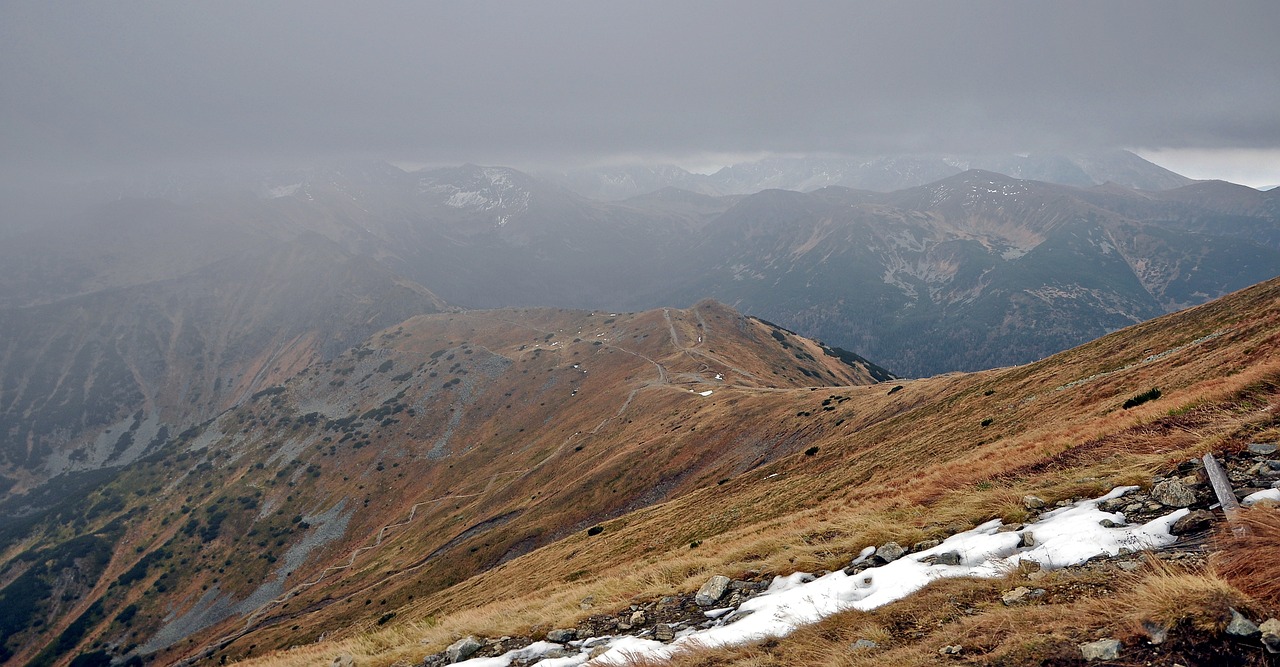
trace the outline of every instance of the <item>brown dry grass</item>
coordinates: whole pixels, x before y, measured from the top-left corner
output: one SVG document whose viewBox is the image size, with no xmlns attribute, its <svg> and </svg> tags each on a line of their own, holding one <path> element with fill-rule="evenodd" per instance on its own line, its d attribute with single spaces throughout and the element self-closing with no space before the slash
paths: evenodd
<svg viewBox="0 0 1280 667">
<path fill-rule="evenodd" d="M 1275 431 L 1279 372 L 1276 285 L 1234 305 L 1217 305 L 1127 330 L 1033 366 L 905 382 L 906 389 L 890 397 L 883 387 L 776 391 L 746 389 L 717 391 L 718 407 L 699 416 L 698 431 L 730 428 L 740 415 L 779 433 L 807 429 L 818 456 L 791 456 L 607 522 L 605 534 L 589 539 L 581 532 L 407 605 L 388 628 L 355 627 L 326 643 L 254 662 L 279 666 L 313 664 L 322 655 L 350 652 L 360 664 L 381 665 L 420 658 L 466 633 L 523 634 L 547 625 L 566 626 L 591 613 L 612 611 L 634 601 L 695 589 L 710 572 L 738 575 L 752 569 L 774 573 L 835 568 L 866 545 L 937 537 L 994 517 L 1022 521 L 1021 496 L 1032 492 L 1049 501 L 1092 496 L 1118 484 L 1140 483 L 1183 460 Z M 1163 571 L 1104 582 L 1063 579 L 1061 596 L 1052 604 L 1009 609 L 998 604 L 998 582 L 945 582 L 871 615 L 841 615 L 775 643 L 689 656 L 677 664 L 884 664 L 934 664 L 940 645 L 961 643 L 1009 665 L 1031 656 L 1052 657 L 1101 627 L 1128 628 L 1152 619 L 1211 629 L 1219 621 L 1222 600 L 1247 606 L 1248 599 L 1221 574 Z M 831 391 L 851 396 L 837 411 L 797 420 L 797 408 L 811 409 Z M 1125 397 L 1150 386 L 1160 386 L 1165 397 L 1132 410 L 1118 409 Z M 842 647 L 860 636 L 893 638 L 868 657 L 850 654 Z M 1185 346 L 1183 350 L 1153 363 L 1142 363 L 1149 354 Z M 1191 601 L 1191 616 L 1180 616 L 1178 600 Z M 593 596 L 595 608 L 584 612 L 577 603 Z M 1069 383 L 1100 374 L 1098 379 L 1061 389 Z M 988 429 L 978 423 L 989 414 L 996 419 Z M 1212 332 L 1219 336 L 1185 347 Z M 959 608 L 951 599 L 975 601 Z"/>
<path fill-rule="evenodd" d="M 1255 599 L 1267 605 L 1272 613 L 1280 610 L 1280 511 L 1267 507 L 1256 507 L 1239 512 L 1236 521 L 1246 529 L 1237 534 L 1227 530 L 1220 533 L 1217 541 L 1218 551 L 1212 559 L 1213 568 L 1216 573 Z"/>
</svg>

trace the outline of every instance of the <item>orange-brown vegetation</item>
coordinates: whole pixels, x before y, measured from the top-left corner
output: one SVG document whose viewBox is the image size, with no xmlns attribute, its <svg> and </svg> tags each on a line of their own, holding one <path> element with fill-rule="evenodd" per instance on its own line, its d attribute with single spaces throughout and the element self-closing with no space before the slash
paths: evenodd
<svg viewBox="0 0 1280 667">
<path fill-rule="evenodd" d="M 1251 440 L 1280 437 L 1280 281 L 1273 281 L 1207 305 L 1130 328 L 1028 366 L 860 387 L 789 387 L 763 368 L 741 368 L 696 409 L 661 390 L 637 393 L 622 430 L 628 443 L 654 443 L 639 460 L 612 445 L 589 460 L 645 466 L 687 453 L 674 433 L 696 429 L 702 445 L 741 461 L 676 486 L 665 501 L 601 521 L 601 534 L 563 533 L 543 547 L 411 600 L 387 629 L 356 621 L 343 626 L 326 610 L 308 622 L 329 632 L 329 641 L 265 657 L 253 664 L 303 665 L 345 651 L 374 666 L 415 660 L 468 632 L 493 635 L 537 632 L 636 601 L 694 589 L 711 573 L 786 572 L 840 567 L 865 546 L 893 539 L 905 544 L 947 534 L 993 517 L 1022 520 L 1021 496 L 1032 492 L 1050 501 L 1096 495 L 1118 484 L 1147 484 L 1151 475 L 1206 452 L 1238 449 Z M 1055 573 L 1038 585 L 1050 589 L 1046 604 L 1013 608 L 999 604 L 1002 581 L 945 581 L 878 611 L 840 615 L 778 641 L 681 657 L 679 665 L 782 665 L 935 664 L 939 646 L 961 643 L 989 664 L 1067 661 L 1077 643 L 1109 631 L 1133 639 L 1143 621 L 1158 621 L 1205 633 L 1220 629 L 1226 605 L 1260 607 L 1270 594 L 1243 564 L 1222 560 L 1212 572 L 1151 566 L 1124 580 L 1093 573 Z M 564 502 L 598 502 L 600 478 L 550 476 L 541 483 L 562 485 Z M 671 377 L 693 380 L 705 358 L 682 351 L 661 358 Z M 1126 398 L 1159 386 L 1161 399 L 1123 410 Z M 846 649 L 858 637 L 874 639 L 882 647 L 864 656 Z M 754 440 L 772 455 L 756 461 L 742 455 Z M 289 634 L 265 627 L 258 635 L 280 646 Z M 628 354 L 661 355 L 642 337 Z M 704 349 L 725 353 L 713 326 Z M 695 318 L 675 311 L 678 332 Z M 639 316 L 657 324 L 661 311 Z M 402 586 L 422 586 L 411 575 Z"/>
<path fill-rule="evenodd" d="M 1267 606 L 1270 613 L 1280 613 L 1280 513 L 1271 507 L 1261 506 L 1240 511 L 1233 520 L 1238 530 L 1225 529 L 1219 532 L 1218 549 L 1212 560 L 1213 568 L 1216 573 L 1241 591 Z"/>
</svg>

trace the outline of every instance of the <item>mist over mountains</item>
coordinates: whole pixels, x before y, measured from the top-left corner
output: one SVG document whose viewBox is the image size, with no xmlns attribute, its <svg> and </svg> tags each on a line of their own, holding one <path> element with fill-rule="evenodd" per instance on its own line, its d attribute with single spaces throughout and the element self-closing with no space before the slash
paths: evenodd
<svg viewBox="0 0 1280 667">
<path fill-rule="evenodd" d="M 9 473 L 40 470 L 36 477 L 127 460 L 144 452 L 121 443 L 130 424 L 177 425 L 205 419 L 314 362 L 325 360 L 412 314 L 446 309 L 545 306 L 613 311 L 689 305 L 707 297 L 872 360 L 899 375 L 916 376 L 1026 363 L 1131 324 L 1219 296 L 1280 274 L 1280 195 L 1219 182 L 1193 182 L 1123 152 L 1092 156 L 990 159 L 1015 171 L 1055 177 L 1061 184 L 972 169 L 955 160 L 907 157 L 862 161 L 784 159 L 737 165 L 700 180 L 672 168 L 650 170 L 652 191 L 619 201 L 599 201 L 514 169 L 470 165 L 408 172 L 380 162 L 271 172 L 98 184 L 72 193 L 85 203 L 78 213 L 13 236 L 0 250 L 0 304 L 4 309 L 4 455 Z M 718 182 L 725 192 L 779 184 L 797 188 L 714 195 L 674 187 Z M 836 182 L 899 184 L 931 179 L 943 171 L 951 175 L 887 192 L 849 188 Z M 1160 190 L 1127 188 L 1116 181 L 1175 186 Z"/>
<path fill-rule="evenodd" d="M 625 199 L 669 186 L 710 195 L 751 194 L 767 189 L 786 189 L 806 192 L 830 186 L 886 192 L 918 186 L 974 169 L 991 171 L 1022 179 L 1077 186 L 1100 185 L 1110 183 L 1137 190 L 1163 190 L 1189 184 L 1192 180 L 1145 160 L 1128 151 L 1118 150 L 1098 153 L 1010 155 L 889 155 L 854 157 L 776 157 L 726 166 L 708 175 L 693 173 L 672 165 L 599 167 L 562 172 L 547 172 L 545 176 L 589 198 L 608 200 Z"/>
<path fill-rule="evenodd" d="M 802 420 L 833 411 L 850 397 L 832 393 L 815 408 L 809 391 L 1031 363 L 1120 329 L 1280 276 L 1280 195 L 1218 181 L 1191 181 L 1123 152 L 1096 155 L 982 158 L 775 159 L 731 166 L 707 177 L 668 167 L 536 176 L 508 167 L 467 165 L 409 171 L 378 162 L 96 183 L 58 195 L 30 193 L 8 200 L 14 217 L 0 255 L 0 546 L 16 551 L 27 536 L 45 535 L 42 567 L 13 566 L 9 585 L 62 592 L 66 607 L 25 599 L 20 621 L 5 626 L 0 648 L 38 664 L 54 663 L 90 623 L 137 636 L 141 653 L 177 657 L 189 636 L 214 650 L 241 636 L 214 637 L 247 617 L 254 632 L 277 632 L 255 624 L 287 591 L 285 570 L 323 562 L 435 497 L 481 498 L 468 510 L 447 503 L 421 511 L 429 555 L 388 560 L 378 571 L 420 570 L 412 590 L 434 593 L 593 525 L 749 473 L 843 429 L 868 427 L 926 403 L 886 404 L 895 389 L 820 427 Z M 161 498 L 165 517 L 142 560 L 117 553 L 120 540 L 148 521 L 129 496 Z M 367 584 L 358 576 L 317 592 L 310 608 L 331 623 L 356 623 L 362 614 L 339 605 Z M 749 401 L 702 412 L 687 400 L 742 391 Z M 409 604 L 410 587 L 379 580 L 394 604 Z M 363 486 L 371 474 L 398 496 L 389 501 Z M 592 462 L 570 480 L 577 451 Z M 524 472 L 498 488 L 494 480 L 511 470 Z M 756 416 L 724 426 L 736 409 Z"/>
</svg>

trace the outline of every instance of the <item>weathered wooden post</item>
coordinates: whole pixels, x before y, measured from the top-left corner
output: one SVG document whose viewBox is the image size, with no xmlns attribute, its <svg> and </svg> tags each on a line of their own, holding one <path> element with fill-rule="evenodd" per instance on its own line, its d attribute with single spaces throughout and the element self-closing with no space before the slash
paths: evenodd
<svg viewBox="0 0 1280 667">
<path fill-rule="evenodd" d="M 1241 523 L 1237 517 L 1240 507 L 1225 471 L 1213 455 L 1210 453 L 1205 455 L 1202 460 L 1208 477 L 1216 497 L 1234 534 L 1241 535 L 1247 533 L 1247 528 Z"/>
</svg>

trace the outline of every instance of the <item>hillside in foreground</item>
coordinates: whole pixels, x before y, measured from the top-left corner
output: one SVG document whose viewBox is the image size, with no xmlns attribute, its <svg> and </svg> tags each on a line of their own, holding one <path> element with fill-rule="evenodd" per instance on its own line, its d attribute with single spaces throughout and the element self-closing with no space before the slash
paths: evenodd
<svg viewBox="0 0 1280 667">
<path fill-rule="evenodd" d="M 237 652 L 289 645 L 303 628 L 345 627 L 388 612 L 594 525 L 747 472 L 804 448 L 809 437 L 768 416 L 788 407 L 769 398 L 813 385 L 858 386 L 893 377 L 850 353 L 819 344 L 709 301 L 690 309 L 613 314 L 549 309 L 454 312 L 417 316 L 328 361 L 315 364 L 280 385 L 266 387 L 211 421 L 161 438 L 138 462 L 94 476 L 54 480 L 50 496 L 19 495 L 6 501 L 0 532 L 4 547 L 0 594 L 8 606 L 1 644 L 15 664 L 66 664 L 74 654 L 144 656 L 165 665 L 213 645 Z"/>
<path fill-rule="evenodd" d="M 1140 485 L 1135 518 L 1152 508 L 1153 480 L 1179 479 L 1193 489 L 1195 507 L 1209 508 L 1213 502 L 1190 460 L 1209 452 L 1229 461 L 1241 493 L 1265 481 L 1269 455 L 1250 455 L 1250 443 L 1264 453 L 1280 436 L 1276 410 L 1280 397 L 1280 281 L 1271 281 L 1197 308 L 1135 326 L 1031 365 L 884 385 L 770 390 L 725 386 L 707 404 L 733 408 L 716 420 L 681 423 L 702 433 L 750 420 L 758 432 L 793 433 L 795 453 L 709 482 L 671 500 L 605 520 L 468 579 L 377 612 L 302 615 L 258 634 L 255 650 L 236 642 L 209 656 L 267 665 L 320 664 L 348 655 L 361 665 L 417 664 L 465 636 L 541 639 L 553 628 L 575 628 L 581 635 L 618 633 L 619 620 L 687 598 L 714 574 L 723 574 L 746 586 L 773 576 L 844 569 L 869 545 L 929 543 L 997 518 L 1009 524 L 1029 523 L 1046 510 L 1030 508 L 1023 497 L 1033 494 L 1049 507 L 1098 496 L 1119 485 Z M 1259 642 L 1226 634 L 1234 609 L 1257 622 L 1279 612 L 1273 563 L 1262 555 L 1275 548 L 1274 509 L 1258 508 L 1251 515 L 1265 527 L 1223 555 L 1210 529 L 1150 557 L 1104 558 L 1082 566 L 1044 572 L 1016 570 L 1001 578 L 941 580 L 904 599 L 870 611 L 845 611 L 783 638 L 678 657 L 678 665 L 933 664 L 941 660 L 973 664 L 1084 664 L 1078 644 L 1114 637 L 1128 660 L 1167 664 L 1270 664 Z M 383 600 L 383 585 L 363 588 L 365 600 Z M 264 645 L 296 647 L 253 660 Z M 859 653 L 850 647 L 861 638 L 875 646 Z M 602 630 L 600 618 L 614 618 L 611 631 Z M 1214 509 L 1212 523 L 1221 530 L 1221 513 Z"/>
</svg>

